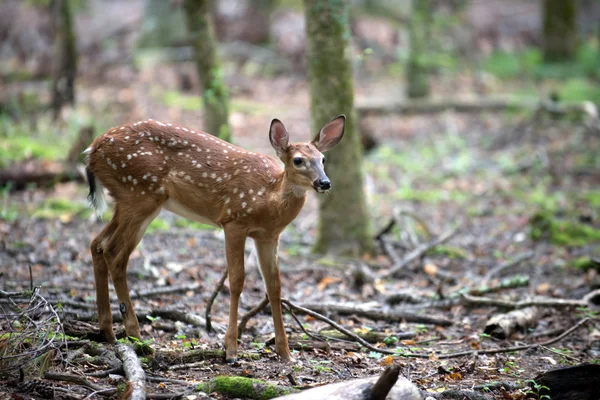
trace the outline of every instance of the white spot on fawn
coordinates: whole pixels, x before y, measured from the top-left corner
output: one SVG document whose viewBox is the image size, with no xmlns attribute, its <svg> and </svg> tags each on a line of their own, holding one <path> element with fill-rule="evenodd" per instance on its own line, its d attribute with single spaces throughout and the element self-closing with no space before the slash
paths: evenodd
<svg viewBox="0 0 600 400">
<path fill-rule="evenodd" d="M 242 202 L 241 206 L 243 207 L 241 208 L 245 208 L 247 204 L 246 202 Z"/>
<path fill-rule="evenodd" d="M 244 198 L 245 194 L 244 192 L 240 192 L 240 196 L 239 194 L 240 199 L 243 198 Z"/>
</svg>

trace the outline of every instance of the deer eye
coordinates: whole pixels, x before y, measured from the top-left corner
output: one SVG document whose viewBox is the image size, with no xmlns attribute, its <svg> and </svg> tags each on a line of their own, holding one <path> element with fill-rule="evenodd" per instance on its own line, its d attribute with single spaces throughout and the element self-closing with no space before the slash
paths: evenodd
<svg viewBox="0 0 600 400">
<path fill-rule="evenodd" d="M 325 162 L 325 158 L 322 159 L 322 163 L 324 166 Z"/>
<path fill-rule="evenodd" d="M 293 162 L 295 166 L 300 166 L 302 163 L 302 158 L 297 157 L 293 159 Z"/>
</svg>

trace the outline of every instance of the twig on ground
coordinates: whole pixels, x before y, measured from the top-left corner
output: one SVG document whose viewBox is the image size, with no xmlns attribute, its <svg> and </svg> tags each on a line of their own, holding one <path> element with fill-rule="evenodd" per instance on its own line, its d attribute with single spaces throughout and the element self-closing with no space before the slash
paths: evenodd
<svg viewBox="0 0 600 400">
<path fill-rule="evenodd" d="M 121 374 L 124 372 L 122 366 L 118 367 L 112 368 L 108 370 L 95 372 L 87 373 L 84 376 L 101 378 L 106 377 L 112 374 Z"/>
<path fill-rule="evenodd" d="M 240 338 L 245 330 L 248 322 L 252 318 L 264 309 L 269 303 L 268 297 L 265 296 L 261 302 L 255 306 L 245 314 L 242 317 L 238 326 L 238 338 Z"/>
<path fill-rule="evenodd" d="M 305 309 L 309 309 L 318 312 L 334 312 L 341 315 L 355 315 L 365 317 L 374 320 L 383 320 L 391 322 L 399 322 L 404 321 L 409 322 L 429 324 L 443 326 L 447 326 L 452 325 L 452 321 L 447 319 L 400 310 L 386 310 L 370 308 L 353 305 L 346 305 L 334 303 L 305 303 L 300 306 Z"/>
<path fill-rule="evenodd" d="M 154 288 L 141 290 L 136 290 L 131 292 L 131 298 L 133 299 L 154 297 L 169 294 L 184 293 L 189 291 L 193 291 L 199 289 L 202 285 L 198 283 L 194 283 L 192 284 L 172 286 L 167 286 Z"/>
<path fill-rule="evenodd" d="M 390 350 L 378 348 L 372 345 L 357 335 L 350 331 L 328 318 L 316 312 L 304 307 L 296 305 L 288 300 L 286 299 L 282 299 L 282 304 L 286 304 L 290 308 L 302 313 L 309 315 L 316 319 L 320 320 L 327 323 L 345 335 L 351 338 L 359 343 L 363 346 L 370 350 L 386 354 L 396 354 L 396 352 Z"/>
<path fill-rule="evenodd" d="M 469 304 L 476 305 L 489 306 L 504 307 L 502 308 L 516 309 L 534 306 L 541 307 L 552 307 L 556 308 L 569 307 L 589 307 L 592 303 L 593 299 L 600 295 L 600 289 L 597 289 L 588 293 L 581 300 L 569 299 L 537 298 L 527 300 L 515 301 L 511 301 L 474 296 L 467 294 L 462 295 L 463 299 Z"/>
<path fill-rule="evenodd" d="M 394 264 L 393 268 L 382 276 L 384 278 L 390 278 L 392 277 L 401 271 L 409 264 L 415 260 L 419 258 L 428 251 L 435 247 L 448 241 L 458 233 L 458 227 L 447 231 L 438 237 L 426 243 L 424 243 L 418 246 L 410 252 L 399 262 Z"/>
<path fill-rule="evenodd" d="M 202 316 L 192 313 L 180 310 L 168 309 L 158 309 L 142 310 L 138 309 L 136 312 L 136 316 L 139 321 L 143 321 L 147 320 L 147 316 L 158 317 L 184 322 L 195 327 L 206 327 L 206 320 Z M 97 316 L 95 313 L 87 312 L 80 312 L 73 310 L 64 310 L 64 314 L 72 315 L 79 321 L 89 322 L 97 320 Z M 112 313 L 113 322 L 122 322 L 122 316 L 120 312 L 116 311 Z M 226 328 L 219 324 L 212 324 L 214 329 L 219 332 L 225 332 Z"/>
<path fill-rule="evenodd" d="M 211 312 L 212 306 L 216 298 L 223 287 L 228 275 L 228 268 L 225 268 L 219 281 L 217 285 L 212 292 L 207 304 L 205 315 L 206 330 L 209 334 L 212 330 L 211 317 Z"/>
<path fill-rule="evenodd" d="M 429 354 L 403 352 L 396 350 L 396 351 L 375 347 L 350 331 L 344 328 L 330 319 L 312 310 L 294 304 L 284 298 L 281 302 L 298 311 L 311 316 L 316 319 L 320 320 L 327 323 L 339 331 L 350 337 L 368 349 L 380 353 L 400 356 L 410 358 L 418 358 L 429 359 L 433 357 L 439 359 L 449 359 L 467 356 L 486 354 L 494 354 L 518 351 L 526 350 L 541 346 L 548 346 L 559 341 L 590 321 L 590 318 L 585 318 L 581 320 L 575 325 L 557 337 L 540 343 L 496 349 L 480 350 L 472 350 L 461 352 L 442 354 L 437 354 L 433 353 Z"/>
<path fill-rule="evenodd" d="M 493 268 L 487 273 L 482 281 L 482 286 L 485 286 L 494 276 L 507 269 L 515 266 L 534 257 L 535 253 L 531 251 L 530 252 L 526 252 L 518 255 L 513 259 L 505 262 Z"/>
<path fill-rule="evenodd" d="M 123 367 L 127 380 L 131 387 L 131 394 L 129 398 L 132 400 L 143 400 L 146 398 L 145 381 L 146 377 L 140 361 L 135 352 L 132 348 L 125 344 L 119 343 L 116 347 L 116 353 L 118 357 L 123 363 Z"/>
<path fill-rule="evenodd" d="M 60 381 L 74 383 L 78 385 L 84 386 L 96 392 L 105 392 L 104 395 L 109 396 L 113 395 L 118 390 L 115 388 L 107 388 L 96 384 L 89 381 L 89 380 L 82 376 L 70 374 L 66 374 L 51 372 L 47 372 L 43 375 L 44 379 Z"/>
</svg>

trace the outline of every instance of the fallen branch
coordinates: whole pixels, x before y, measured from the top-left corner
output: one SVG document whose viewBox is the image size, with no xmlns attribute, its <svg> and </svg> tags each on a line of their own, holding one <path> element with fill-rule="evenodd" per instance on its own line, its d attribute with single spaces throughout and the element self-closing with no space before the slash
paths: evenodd
<svg viewBox="0 0 600 400">
<path fill-rule="evenodd" d="M 217 285 L 214 289 L 208 301 L 205 313 L 205 322 L 206 330 L 209 334 L 212 330 L 211 317 L 211 312 L 212 306 L 216 298 L 223 287 L 228 275 L 228 268 L 225 268 L 219 281 Z"/>
<path fill-rule="evenodd" d="M 393 355 L 398 353 L 395 351 L 389 350 L 375 347 L 357 335 L 328 318 L 323 315 L 304 307 L 296 305 L 292 303 L 286 299 L 282 299 L 282 304 L 285 304 L 289 307 L 294 310 L 311 316 L 314 318 L 327 323 L 334 328 L 340 332 L 356 341 L 366 348 L 372 351 L 385 354 L 389 354 Z"/>
<path fill-rule="evenodd" d="M 474 305 L 491 306 L 501 307 L 511 309 L 517 309 L 534 306 L 537 307 L 551 307 L 555 308 L 572 307 L 588 307 L 594 304 L 595 299 L 600 296 L 600 289 L 597 289 L 588 293 L 581 300 L 569 299 L 535 298 L 534 299 L 518 301 L 511 301 L 472 296 L 468 294 L 463 294 L 462 296 L 466 303 Z"/>
<path fill-rule="evenodd" d="M 145 383 L 146 377 L 140 361 L 133 349 L 125 344 L 120 343 L 116 345 L 116 353 L 123 364 L 123 368 L 131 390 L 129 400 L 142 400 L 146 399 Z"/>
<path fill-rule="evenodd" d="M 304 309 L 308 309 L 319 312 L 333 312 L 340 315 L 355 315 L 368 318 L 374 320 L 384 320 L 390 322 L 401 322 L 403 321 L 417 323 L 429 324 L 441 326 L 448 326 L 452 325 L 453 321 L 443 318 L 435 317 L 428 315 L 423 315 L 416 313 L 397 310 L 386 310 L 370 308 L 352 305 L 345 305 L 334 303 L 303 303 L 300 307 Z"/>
<path fill-rule="evenodd" d="M 131 291 L 131 298 L 134 299 L 156 297 L 162 296 L 167 294 L 171 294 L 184 293 L 190 291 L 194 291 L 201 288 L 201 284 L 197 283 L 193 283 L 193 284 L 173 286 L 167 286 L 154 288 L 150 289 L 140 290 L 135 290 Z"/>
<path fill-rule="evenodd" d="M 538 103 L 534 101 L 525 101 L 517 99 L 507 98 L 479 98 L 472 100 L 449 99 L 427 100 L 416 100 L 397 102 L 393 102 L 377 100 L 367 100 L 360 102 L 356 105 L 357 112 L 363 116 L 377 116 L 393 114 L 397 115 L 402 114 L 407 115 L 440 113 L 449 110 L 453 110 L 454 112 L 465 113 L 492 112 L 517 111 L 534 111 L 538 108 Z"/>
<path fill-rule="evenodd" d="M 47 372 L 43 375 L 44 379 L 60 381 L 74 383 L 78 385 L 86 387 L 96 392 L 106 396 L 112 396 L 117 392 L 117 388 L 109 388 L 98 385 L 89 381 L 89 380 L 82 376 L 70 374 L 66 374 L 51 372 Z"/>
<path fill-rule="evenodd" d="M 20 190 L 24 189 L 31 184 L 35 184 L 39 187 L 48 187 L 61 182 L 75 181 L 84 182 L 83 175 L 73 166 L 51 161 L 30 160 L 19 163 L 13 164 L 8 168 L 0 169 L 0 187 L 4 187 L 10 184 L 13 189 Z"/>
<path fill-rule="evenodd" d="M 285 395 L 297 392 L 297 389 L 278 385 L 257 379 L 235 376 L 218 376 L 207 382 L 196 385 L 198 391 L 210 394 L 215 392 L 230 398 L 239 398 L 263 400 Z"/>
<path fill-rule="evenodd" d="M 158 354 L 166 359 L 171 364 L 177 363 L 182 364 L 186 364 L 204 360 L 213 359 L 225 358 L 225 351 L 220 349 L 194 349 L 196 350 L 184 351 L 160 351 Z M 237 354 L 239 358 L 248 359 L 259 359 L 260 355 L 256 353 L 242 352 Z"/>
<path fill-rule="evenodd" d="M 403 270 L 408 264 L 421 257 L 428 251 L 437 246 L 448 241 L 458 233 L 458 228 L 453 228 L 434 239 L 426 243 L 420 245 L 410 252 L 403 258 L 393 266 L 393 268 L 382 276 L 384 278 L 390 278 Z"/>
<path fill-rule="evenodd" d="M 387 333 L 373 331 L 361 332 L 354 331 L 353 333 L 370 343 L 383 343 L 386 339 L 390 339 L 394 336 L 398 340 L 405 340 L 414 338 L 416 336 L 415 332 L 401 332 L 386 334 Z M 326 338 L 340 339 L 347 340 L 351 338 L 344 334 L 336 330 L 320 330 L 319 334 Z"/>
<path fill-rule="evenodd" d="M 159 317 L 176 321 L 180 321 L 188 324 L 194 327 L 206 327 L 206 321 L 203 317 L 193 313 L 186 312 L 181 310 L 167 309 L 161 309 L 141 310 L 137 309 L 135 314 L 139 322 L 148 322 L 148 316 L 153 317 Z M 97 317 L 96 313 L 88 312 L 81 312 L 74 310 L 62 310 L 63 313 L 72 316 L 79 321 L 87 322 L 96 321 Z M 117 311 L 113 311 L 112 316 L 114 322 L 122 322 L 122 317 L 121 313 Z M 215 326 L 213 323 L 213 328 L 220 333 L 222 333 L 226 331 L 225 327 L 219 324 Z"/>
<path fill-rule="evenodd" d="M 265 296 L 262 301 L 246 313 L 242 317 L 238 326 L 238 338 L 242 338 L 241 337 L 246 328 L 248 321 L 253 317 L 263 310 L 269 303 L 268 297 Z"/>
</svg>

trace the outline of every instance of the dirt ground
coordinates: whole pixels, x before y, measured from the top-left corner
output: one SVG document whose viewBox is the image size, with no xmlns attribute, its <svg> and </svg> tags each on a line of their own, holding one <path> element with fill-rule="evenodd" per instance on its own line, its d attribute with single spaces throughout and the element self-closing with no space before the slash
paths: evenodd
<svg viewBox="0 0 600 400">
<path fill-rule="evenodd" d="M 432 396 L 451 389 L 466 390 L 500 381 L 505 389 L 480 390 L 482 398 L 525 399 L 524 381 L 548 369 L 600 360 L 600 325 L 593 308 L 540 307 L 534 323 L 502 341 L 482 332 L 489 317 L 507 310 L 496 306 L 468 304 L 461 298 L 463 293 L 514 301 L 537 298 L 578 299 L 600 286 L 597 268 L 576 269 L 575 260 L 598 256 L 598 240 L 579 243 L 554 243 L 548 232 L 532 235 L 534 216 L 542 213 L 599 229 L 598 137 L 579 122 L 504 113 L 465 115 L 448 111 L 440 115 L 366 117 L 360 125 L 378 140 L 379 147 L 365 155 L 367 190 L 375 235 L 394 218 L 397 224 L 384 237 L 394 251 L 391 257 L 378 240 L 376 254 L 359 261 L 311 254 L 317 223 L 317 197 L 311 193 L 305 208 L 283 235 L 279 254 L 284 296 L 296 304 L 346 304 L 387 311 L 403 311 L 451 321 L 447 326 L 418 322 L 390 322 L 361 315 L 343 315 L 327 310 L 323 313 L 350 330 L 384 333 L 388 339 L 375 345 L 390 350 L 430 355 L 428 359 L 383 355 L 347 341 L 330 341 L 330 348 L 317 348 L 317 341 L 308 339 L 289 312 L 284 316 L 296 362 L 291 365 L 280 364 L 273 350 L 273 323 L 267 309 L 251 319 L 240 343 L 240 351 L 255 356 L 228 366 L 221 358 L 208 359 L 183 369 L 172 369 L 174 362 L 148 361 L 146 372 L 157 378 L 147 383 L 152 393 L 185 392 L 191 384 L 222 375 L 244 376 L 301 388 L 380 374 L 391 363 L 400 365 L 402 374 Z M 103 228 L 86 209 L 84 185 L 66 183 L 47 190 L 32 189 L 4 195 L 4 202 L 17 210 L 19 216 L 0 220 L 0 285 L 4 291 L 20 291 L 40 285 L 40 294 L 59 306 L 62 321 L 73 321 L 96 310 L 89 242 Z M 168 294 L 143 294 L 133 301 L 138 309 L 176 309 L 203 316 L 210 295 L 225 267 L 221 232 L 195 228 L 164 212 L 131 258 L 128 274 L 131 292 L 188 286 Z M 96 104 L 105 104 L 103 111 L 116 124 L 150 117 L 193 127 L 201 126 L 199 114 L 187 106 L 188 94 L 166 103 L 164 93 L 176 85 L 178 70 L 164 65 L 135 72 L 126 68 L 109 70 L 100 85 L 95 77 L 82 77 L 81 106 L 89 112 L 100 112 Z M 228 76 L 235 106 L 231 118 L 235 141 L 243 147 L 272 154 L 266 135 L 271 117 L 283 120 L 294 138 L 301 140 L 311 137 L 307 88 L 300 78 L 245 78 Z M 207 334 L 204 329 L 166 318 L 142 319 L 142 333 L 156 351 L 222 348 L 223 332 Z M 264 299 L 264 289 L 251 244 L 247 243 L 246 279 L 240 315 Z M 393 267 L 393 254 L 401 258 L 420 244 L 454 227 L 459 229 L 452 239 L 408 264 L 397 277 L 383 277 Z M 496 349 L 543 342 L 560 334 L 588 315 L 593 320 L 556 343 L 524 351 L 441 359 L 440 355 L 462 351 Z M 366 78 L 357 83 L 357 98 L 393 96 L 390 86 L 402 90 L 396 83 Z M 213 323 L 224 328 L 228 315 L 227 283 L 212 307 Z M 76 362 L 59 364 L 59 370 L 79 374 L 110 369 L 80 357 Z M 68 199 L 76 207 L 56 213 L 35 213 L 54 199 Z M 330 328 L 325 322 L 299 314 L 298 319 L 310 333 Z M 531 251 L 526 260 L 486 278 L 495 267 Z M 414 332 L 413 339 L 394 340 L 395 334 Z M 110 387 L 110 377 L 88 379 Z M 212 398 L 228 398 L 214 393 Z M 509 287 L 496 287 L 507 281 Z"/>
</svg>

